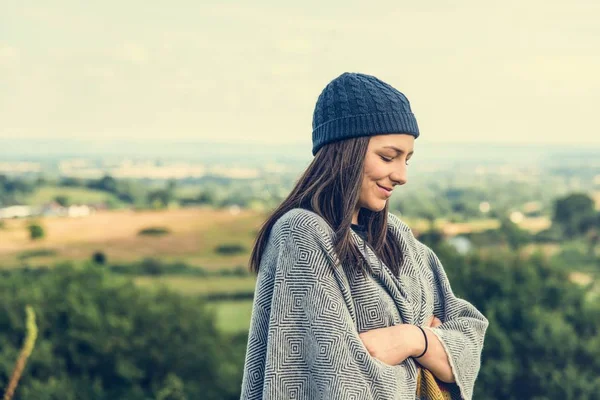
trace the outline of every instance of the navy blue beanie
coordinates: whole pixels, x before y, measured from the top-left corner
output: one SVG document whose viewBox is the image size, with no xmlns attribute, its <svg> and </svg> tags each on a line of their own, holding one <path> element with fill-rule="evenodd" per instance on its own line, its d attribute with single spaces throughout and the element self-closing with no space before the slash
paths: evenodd
<svg viewBox="0 0 600 400">
<path fill-rule="evenodd" d="M 416 119 L 410 108 L 410 103 L 406 96 L 388 84 L 371 75 L 345 72 L 327 84 L 318 98 L 313 115 L 312 127 L 313 157 L 323 145 L 336 141 L 363 136 L 370 136 L 391 133 L 401 133 L 410 134 L 417 138 L 419 131 Z"/>
</svg>

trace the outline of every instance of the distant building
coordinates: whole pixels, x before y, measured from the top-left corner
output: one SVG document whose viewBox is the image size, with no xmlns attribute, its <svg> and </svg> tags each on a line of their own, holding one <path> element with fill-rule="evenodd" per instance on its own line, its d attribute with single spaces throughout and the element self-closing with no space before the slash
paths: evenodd
<svg viewBox="0 0 600 400">
<path fill-rule="evenodd" d="M 94 209 L 86 205 L 72 205 L 67 208 L 66 215 L 70 217 L 81 217 L 88 216 L 94 213 L 95 211 Z"/>
<path fill-rule="evenodd" d="M 88 216 L 95 213 L 96 209 L 97 208 L 86 205 L 71 205 L 67 207 L 62 206 L 56 202 L 51 202 L 42 206 L 41 210 L 40 215 L 47 216 L 56 216 L 77 217 L 81 217 Z"/>
<path fill-rule="evenodd" d="M 55 216 L 78 217 L 88 216 L 96 212 L 96 207 L 83 204 L 84 205 L 72 205 L 68 207 L 64 207 L 55 201 L 39 206 L 16 205 L 0 208 L 0 219 L 23 218 L 37 216 Z"/>
<path fill-rule="evenodd" d="M 40 213 L 40 215 L 45 216 L 64 216 L 66 213 L 66 208 L 60 205 L 59 203 L 55 202 L 51 202 L 46 204 L 42 205 Z"/>
<path fill-rule="evenodd" d="M 22 205 L 16 205 L 0 208 L 0 219 L 19 218 L 28 217 L 33 215 L 33 210 L 30 206 Z"/>
</svg>

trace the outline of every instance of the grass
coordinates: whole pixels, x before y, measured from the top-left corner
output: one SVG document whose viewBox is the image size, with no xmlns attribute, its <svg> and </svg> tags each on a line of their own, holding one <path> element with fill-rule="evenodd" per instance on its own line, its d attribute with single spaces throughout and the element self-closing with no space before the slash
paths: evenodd
<svg viewBox="0 0 600 400">
<path fill-rule="evenodd" d="M 249 330 L 252 311 L 253 301 L 251 300 L 244 300 L 242 301 L 217 301 L 208 303 L 208 307 L 214 310 L 216 315 L 216 321 L 218 328 L 224 332 L 231 333 L 247 332 Z"/>
<path fill-rule="evenodd" d="M 447 234 L 452 235 L 456 235 L 474 232 L 481 232 L 487 230 L 500 228 L 500 222 L 496 219 L 479 219 L 466 222 L 450 222 L 446 219 L 440 218 L 435 221 L 434 228 L 442 230 Z M 525 219 L 518 225 L 523 229 L 532 233 L 536 233 L 551 226 L 551 220 L 547 217 L 531 217 Z M 421 232 L 426 232 L 429 228 L 429 221 L 424 219 L 408 218 L 402 219 L 414 230 Z"/>
<path fill-rule="evenodd" d="M 438 218 L 434 223 L 435 229 L 440 229 L 449 234 L 455 234 L 485 231 L 483 230 L 499 228 L 500 223 L 495 219 L 482 219 L 465 222 L 460 222 L 454 223 L 442 218 Z M 428 220 L 423 219 L 413 218 L 402 218 L 412 229 L 420 232 L 424 232 L 428 230 L 430 225 Z"/>
<path fill-rule="evenodd" d="M 39 248 L 41 249 L 36 249 L 28 250 L 21 252 L 17 257 L 22 260 L 30 258 L 39 257 L 53 257 L 57 255 L 57 254 L 56 250 Z"/>
<path fill-rule="evenodd" d="M 160 276 L 156 277 L 140 276 L 133 279 L 134 281 L 140 287 L 152 288 L 158 285 L 163 285 L 170 289 L 174 290 L 187 295 L 205 295 L 225 294 L 248 293 L 253 293 L 256 285 L 256 279 L 254 276 L 242 277 L 197 277 L 175 276 Z"/>
<path fill-rule="evenodd" d="M 64 187 L 46 186 L 40 188 L 26 199 L 26 204 L 31 205 L 36 205 L 54 201 L 56 196 L 66 196 L 69 200 L 69 204 L 88 203 L 99 203 L 109 201 L 120 202 L 113 194 L 97 190 L 74 187 Z"/>
</svg>

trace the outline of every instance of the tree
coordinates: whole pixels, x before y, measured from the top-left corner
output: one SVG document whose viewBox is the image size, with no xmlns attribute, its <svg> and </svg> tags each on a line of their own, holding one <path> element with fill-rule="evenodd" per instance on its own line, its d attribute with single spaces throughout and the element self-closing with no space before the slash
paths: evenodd
<svg viewBox="0 0 600 400">
<path fill-rule="evenodd" d="M 45 233 L 44 229 L 40 224 L 36 223 L 32 223 L 28 225 L 28 228 L 31 240 L 36 240 L 41 239 L 45 237 Z"/>
<path fill-rule="evenodd" d="M 156 400 L 186 400 L 187 398 L 184 392 L 184 386 L 183 382 L 180 378 L 173 374 L 169 374 L 165 381 L 165 385 L 157 394 Z"/>
<path fill-rule="evenodd" d="M 111 193 L 117 193 L 117 180 L 109 175 L 105 175 L 98 180 L 93 181 L 88 184 L 88 187 L 96 189 L 105 191 Z"/>
<path fill-rule="evenodd" d="M 69 200 L 68 196 L 62 195 L 57 195 L 59 196 L 55 196 L 54 200 L 61 206 L 64 207 L 68 207 L 69 205 Z"/>
<path fill-rule="evenodd" d="M 170 202 L 173 198 L 173 194 L 167 190 L 163 189 L 157 189 L 159 190 L 154 190 L 148 193 L 147 201 L 153 208 L 157 209 L 166 207 Z"/>
<path fill-rule="evenodd" d="M 555 200 L 554 211 L 552 221 L 562 227 L 564 234 L 570 238 L 585 234 L 590 225 L 590 220 L 594 219 L 596 213 L 594 207 L 594 200 L 586 194 L 582 193 L 574 193 Z"/>
<path fill-rule="evenodd" d="M 31 304 L 35 311 L 39 331 L 35 348 L 28 360 L 27 368 L 21 378 L 14 400 L 35 399 L 101 400 L 118 399 L 142 400 L 159 398 L 176 400 L 183 399 L 238 399 L 244 353 L 247 337 L 223 335 L 216 328 L 214 314 L 206 309 L 204 300 L 180 295 L 163 288 L 148 290 L 139 288 L 129 279 L 117 276 L 103 269 L 84 267 L 79 269 L 66 264 L 47 270 L 22 270 L 4 271 L 0 280 L 0 345 L 0 388 L 4 389 L 19 353 L 25 329 L 22 313 L 25 305 Z"/>
<path fill-rule="evenodd" d="M 501 218 L 501 222 L 499 230 L 504 239 L 512 250 L 517 250 L 530 241 L 531 237 L 529 233 L 522 229 L 516 224 L 507 218 Z"/>
<path fill-rule="evenodd" d="M 93 253 L 92 257 L 92 261 L 97 264 L 102 265 L 106 264 L 106 256 L 104 252 L 101 251 L 97 251 Z"/>
<path fill-rule="evenodd" d="M 455 294 L 473 303 L 490 320 L 482 356 L 482 366 L 477 381 L 474 398 L 491 399 L 595 399 L 600 391 L 600 344 L 597 333 L 600 329 L 600 301 L 592 296 L 591 288 L 579 286 L 569 281 L 568 272 L 552 264 L 539 253 L 527 259 L 517 253 L 498 251 L 485 256 L 476 253 L 463 258 L 449 247 L 441 247 L 435 251 L 443 262 Z"/>
</svg>

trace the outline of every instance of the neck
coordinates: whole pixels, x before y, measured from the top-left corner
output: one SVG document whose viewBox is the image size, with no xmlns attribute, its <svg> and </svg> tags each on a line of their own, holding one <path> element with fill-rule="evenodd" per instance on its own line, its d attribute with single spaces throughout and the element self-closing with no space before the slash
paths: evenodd
<svg viewBox="0 0 600 400">
<path fill-rule="evenodd" d="M 361 208 L 357 209 L 356 209 L 353 214 L 352 221 L 353 224 L 357 224 L 358 226 L 358 216 L 360 209 Z"/>
</svg>

